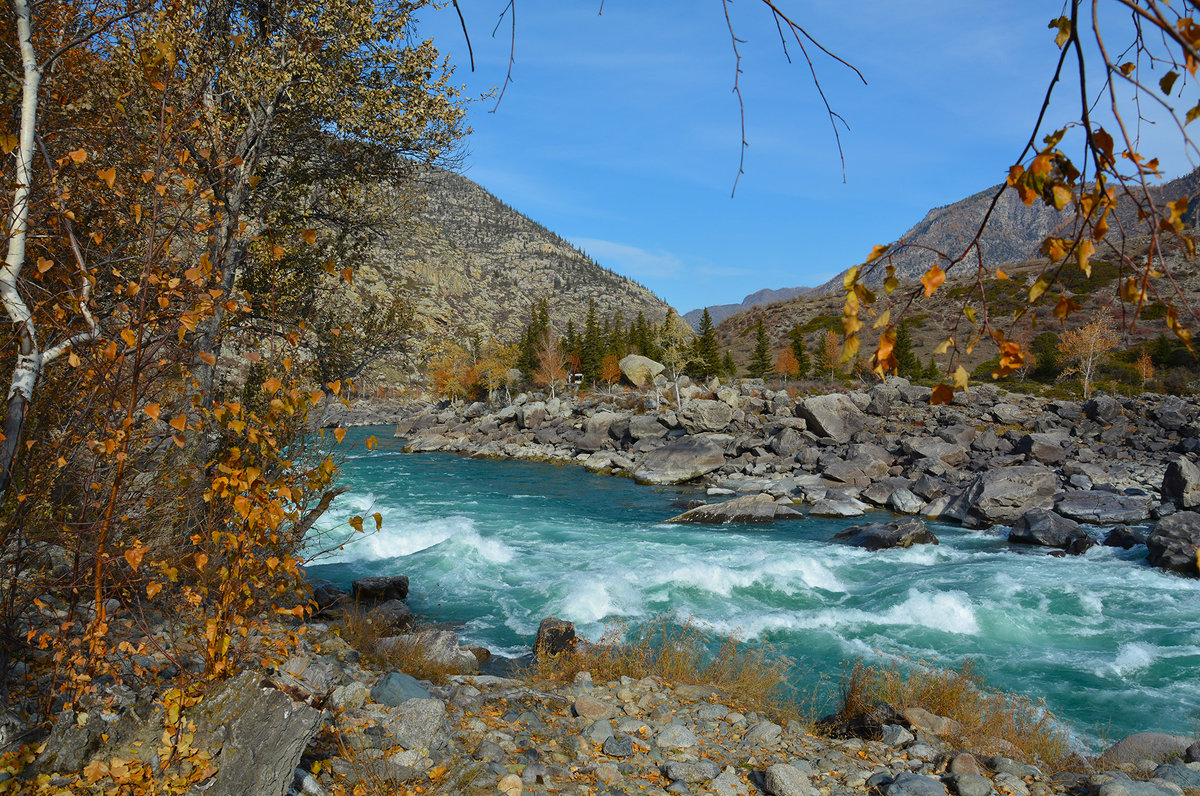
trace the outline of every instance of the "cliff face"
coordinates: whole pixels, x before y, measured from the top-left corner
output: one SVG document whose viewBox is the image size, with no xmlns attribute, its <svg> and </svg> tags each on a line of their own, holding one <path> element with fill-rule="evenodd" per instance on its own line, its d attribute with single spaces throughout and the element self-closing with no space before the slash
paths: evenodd
<svg viewBox="0 0 1200 796">
<path fill-rule="evenodd" d="M 437 169 L 423 172 L 418 187 L 425 199 L 416 203 L 411 222 L 384 230 L 374 249 L 376 268 L 393 282 L 401 281 L 425 327 L 438 332 L 514 339 L 528 319 L 532 304 L 546 298 L 552 325 L 561 332 L 571 318 L 579 328 L 587 316 L 589 301 L 595 299 L 598 317 L 604 320 L 621 310 L 627 323 L 641 311 L 655 323 L 663 318 L 669 306 L 646 288 L 597 264 L 563 239 L 505 204 L 477 184 L 462 176 Z"/>
</svg>

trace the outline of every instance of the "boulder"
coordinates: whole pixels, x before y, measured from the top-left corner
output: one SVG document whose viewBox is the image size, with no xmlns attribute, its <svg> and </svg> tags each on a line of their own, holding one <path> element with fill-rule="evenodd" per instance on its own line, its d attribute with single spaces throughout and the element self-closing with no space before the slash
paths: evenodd
<svg viewBox="0 0 1200 796">
<path fill-rule="evenodd" d="M 627 431 L 629 437 L 636 441 L 644 439 L 660 439 L 666 436 L 668 429 L 657 416 L 640 414 L 630 416 Z"/>
<path fill-rule="evenodd" d="M 937 438 L 917 437 L 905 440 L 902 444 L 904 451 L 914 459 L 928 458 L 937 459 L 956 467 L 964 461 L 966 454 L 966 449 L 960 445 Z"/>
<path fill-rule="evenodd" d="M 213 762 L 218 772 L 201 787 L 205 795 L 240 796 L 251 793 L 266 796 L 285 796 L 291 786 L 301 755 L 321 725 L 322 712 L 289 696 L 278 689 L 264 686 L 261 673 L 246 671 L 219 686 L 189 713 L 195 724 L 193 748 L 217 750 Z"/>
<path fill-rule="evenodd" d="M 614 423 L 624 417 L 622 415 L 612 412 L 598 412 L 584 421 L 583 434 L 575 443 L 575 448 L 580 451 L 591 452 L 598 451 L 611 439 L 609 432 Z"/>
<path fill-rule="evenodd" d="M 536 401 L 524 404 L 518 407 L 516 413 L 516 421 L 519 428 L 527 430 L 535 430 L 540 427 L 547 415 L 545 403 L 541 401 Z"/>
<path fill-rule="evenodd" d="M 1082 408 L 1083 412 L 1088 419 L 1104 424 L 1110 424 L 1122 414 L 1122 408 L 1120 402 L 1110 396 L 1098 395 L 1085 402 Z"/>
<path fill-rule="evenodd" d="M 820 436 L 830 438 L 840 443 L 846 443 L 853 433 L 866 427 L 866 418 L 856 405 L 845 395 L 836 393 L 806 398 L 797 408 L 797 415 L 805 420 L 807 429 Z"/>
<path fill-rule="evenodd" d="M 676 484 L 691 480 L 719 468 L 725 463 L 724 446 L 704 436 L 686 436 L 647 453 L 633 473 L 634 479 L 643 484 Z"/>
<path fill-rule="evenodd" d="M 411 699 L 429 699 L 430 695 L 426 688 L 410 675 L 395 670 L 386 674 L 370 689 L 369 694 L 371 701 L 388 706 L 397 706 Z"/>
<path fill-rule="evenodd" d="M 833 536 L 833 540 L 874 551 L 893 548 L 907 548 L 915 544 L 940 544 L 934 534 L 930 532 L 923 521 L 917 518 L 907 518 L 901 520 L 884 523 L 874 523 L 846 528 Z"/>
<path fill-rule="evenodd" d="M 1200 469 L 1190 459 L 1178 458 L 1168 464 L 1164 476 L 1161 488 L 1161 496 L 1164 501 L 1171 502 L 1180 508 L 1189 509 L 1200 506 Z"/>
<path fill-rule="evenodd" d="M 1069 439 L 1062 434 L 1044 433 L 1031 433 L 1023 436 L 1018 440 L 1014 448 L 1014 453 L 1023 454 L 1028 458 L 1049 465 L 1061 464 L 1066 459 L 1066 451 L 1063 445 Z"/>
<path fill-rule="evenodd" d="M 395 742 L 407 750 L 425 750 L 435 746 L 446 712 L 445 704 L 440 700 L 431 698 L 427 699 L 418 698 L 404 701 L 390 711 L 386 723 L 386 727 Z"/>
<path fill-rule="evenodd" d="M 407 604 L 400 600 L 393 599 L 381 603 L 373 607 L 367 614 L 366 621 L 381 636 L 393 635 L 410 629 L 415 623 L 415 617 Z"/>
<path fill-rule="evenodd" d="M 1103 762 L 1111 764 L 1136 763 L 1146 759 L 1161 760 L 1174 756 L 1182 757 L 1188 747 L 1195 739 L 1189 736 L 1175 735 L 1153 732 L 1144 732 L 1127 736 L 1109 747 L 1100 757 Z"/>
<path fill-rule="evenodd" d="M 1145 540 L 1150 553 L 1147 559 L 1150 564 L 1158 568 L 1194 576 L 1198 575 L 1197 562 L 1197 550 L 1200 546 L 1200 513 L 1189 511 L 1181 511 L 1163 518 Z"/>
<path fill-rule="evenodd" d="M 557 655 L 572 649 L 576 641 L 576 635 L 574 626 L 571 622 L 553 617 L 545 617 L 539 626 L 533 647 L 534 654 L 539 657 Z"/>
<path fill-rule="evenodd" d="M 736 497 L 723 502 L 699 506 L 667 520 L 668 523 L 705 523 L 714 524 L 737 523 L 765 523 L 773 521 L 781 507 L 771 495 L 763 493 Z"/>
<path fill-rule="evenodd" d="M 1010 543 L 1033 545 L 1052 548 L 1082 552 L 1081 547 L 1092 540 L 1078 523 L 1046 509 L 1033 509 L 1023 514 L 1014 522 L 1008 538 Z"/>
<path fill-rule="evenodd" d="M 460 646 L 457 633 L 446 630 L 430 630 L 407 635 L 391 636 L 380 639 L 378 645 L 382 651 L 390 653 L 401 651 L 410 656 L 418 656 L 435 665 L 456 674 L 473 674 L 479 672 L 479 662 L 477 656 L 470 650 Z"/>
<path fill-rule="evenodd" d="M 714 400 L 691 400 L 676 414 L 686 433 L 691 434 L 722 431 L 727 428 L 733 417 L 733 408 L 726 402 Z"/>
<path fill-rule="evenodd" d="M 948 796 L 948 792 L 945 786 L 936 778 L 908 772 L 901 772 L 883 791 L 886 796 Z"/>
<path fill-rule="evenodd" d="M 866 513 L 871 507 L 867 504 L 850 497 L 838 495 L 830 495 L 815 502 L 809 513 L 814 516 L 833 517 L 858 517 Z"/>
<path fill-rule="evenodd" d="M 1068 492 L 1055 502 L 1055 511 L 1065 517 L 1081 522 L 1096 524 L 1117 524 L 1142 522 L 1149 518 L 1152 502 L 1150 496 L 1121 495 L 1095 490 Z"/>
<path fill-rule="evenodd" d="M 942 516 L 953 518 L 970 525 L 987 526 L 995 524 L 1009 524 L 1022 514 L 1034 508 L 1051 508 L 1059 480 L 1053 472 L 1039 465 L 1021 465 L 994 469 L 980 474 L 956 497 L 950 500 Z"/>
<path fill-rule="evenodd" d="M 777 763 L 768 767 L 763 774 L 763 786 L 765 791 L 772 796 L 812 796 L 816 791 L 813 787 L 807 775 L 791 765 L 784 763 Z"/>
<path fill-rule="evenodd" d="M 344 589 L 330 581 L 322 579 L 306 579 L 306 582 L 313 591 L 313 599 L 317 606 L 318 613 L 346 601 L 350 597 Z"/>
<path fill-rule="evenodd" d="M 1127 550 L 1138 545 L 1146 544 L 1146 536 L 1126 526 L 1118 526 L 1109 532 L 1103 541 L 1103 546 L 1114 547 L 1119 547 Z"/>
<path fill-rule="evenodd" d="M 664 365 L 644 356 L 630 354 L 620 360 L 618 364 L 622 374 L 634 387 L 643 388 L 653 383 L 655 378 L 665 370 Z"/>
<path fill-rule="evenodd" d="M 1027 414 L 1019 407 L 1010 403 L 998 403 L 991 407 L 990 414 L 992 419 L 1001 424 L 1006 425 L 1015 425 L 1024 422 L 1027 418 Z"/>
<path fill-rule="evenodd" d="M 407 598 L 409 587 L 409 580 L 407 576 L 381 576 L 360 578 L 352 582 L 351 590 L 354 600 L 358 602 L 384 602 L 390 600 L 402 600 Z"/>
<path fill-rule="evenodd" d="M 899 487 L 890 494 L 887 499 L 886 505 L 894 511 L 903 514 L 919 514 L 925 505 L 925 502 L 908 489 L 904 487 Z"/>
</svg>

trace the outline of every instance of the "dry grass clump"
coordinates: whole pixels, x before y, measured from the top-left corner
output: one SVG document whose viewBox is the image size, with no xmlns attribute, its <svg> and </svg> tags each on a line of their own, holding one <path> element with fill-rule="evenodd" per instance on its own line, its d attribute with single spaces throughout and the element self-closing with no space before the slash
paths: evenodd
<svg viewBox="0 0 1200 796">
<path fill-rule="evenodd" d="M 460 673 L 460 669 L 446 662 L 432 657 L 419 638 L 419 633 L 426 629 L 417 624 L 399 633 L 389 625 L 370 618 L 368 612 L 356 606 L 347 609 L 336 631 L 349 645 L 359 652 L 364 661 L 378 668 L 400 671 L 417 679 L 440 684 L 446 684 L 450 676 Z"/>
<path fill-rule="evenodd" d="M 794 669 L 794 662 L 766 644 L 749 644 L 736 637 L 721 636 L 695 620 L 664 614 L 632 628 L 624 623 L 611 623 L 598 643 L 592 644 L 581 638 L 570 651 L 554 656 L 540 656 L 524 674 L 530 678 L 548 681 L 571 681 L 580 672 L 588 672 L 598 682 L 614 681 L 624 676 L 639 679 L 652 676 L 674 685 L 707 685 L 725 693 L 725 703 L 742 710 L 755 711 L 779 721 L 798 718 L 803 714 L 802 706 L 788 683 Z"/>
<path fill-rule="evenodd" d="M 873 705 L 883 702 L 898 710 L 917 707 L 958 722 L 959 728 L 945 739 L 972 752 L 995 754 L 1036 762 L 1053 772 L 1078 768 L 1080 761 L 1070 748 L 1066 735 L 1042 701 L 999 691 L 985 686 L 981 673 L 970 659 L 954 670 L 936 668 L 918 662 L 898 661 L 867 666 L 860 659 L 842 678 L 840 716 L 847 718 L 866 714 Z"/>
</svg>

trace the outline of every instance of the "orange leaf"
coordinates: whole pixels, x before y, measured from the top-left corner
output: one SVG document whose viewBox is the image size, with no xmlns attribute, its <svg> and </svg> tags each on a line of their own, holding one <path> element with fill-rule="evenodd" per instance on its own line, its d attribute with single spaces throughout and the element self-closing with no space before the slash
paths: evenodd
<svg viewBox="0 0 1200 796">
<path fill-rule="evenodd" d="M 153 403 L 146 405 L 143 410 L 151 419 L 158 420 L 160 414 L 161 408 L 158 403 Z"/>
<path fill-rule="evenodd" d="M 120 335 L 123 341 L 130 347 L 136 346 L 138 337 L 137 339 L 137 333 L 130 329 L 125 329 L 121 331 Z"/>
<path fill-rule="evenodd" d="M 170 426 L 179 431 L 184 431 L 187 424 L 186 414 L 182 413 L 169 422 Z"/>
<path fill-rule="evenodd" d="M 362 532 L 364 523 L 363 517 L 359 516 L 355 516 L 349 519 L 349 523 L 355 531 Z"/>
<path fill-rule="evenodd" d="M 147 598 L 152 598 L 163 589 L 163 584 L 156 582 L 151 582 L 146 587 Z"/>
<path fill-rule="evenodd" d="M 303 229 L 300 234 L 302 239 L 309 245 L 311 246 L 315 245 L 316 239 L 316 229 Z"/>
<path fill-rule="evenodd" d="M 124 556 L 133 571 L 136 572 L 139 567 L 148 548 L 146 545 L 141 547 L 131 548 L 124 550 Z"/>
<path fill-rule="evenodd" d="M 44 273 L 53 267 L 53 261 L 45 258 L 39 257 L 36 262 L 36 268 L 39 273 Z"/>
<path fill-rule="evenodd" d="M 87 152 L 81 148 L 68 153 L 68 157 L 75 163 L 81 163 L 87 160 Z"/>
<path fill-rule="evenodd" d="M 105 170 L 98 170 L 96 173 L 107 185 L 110 189 L 113 188 L 115 182 L 116 172 L 115 167 L 110 167 Z"/>
<path fill-rule="evenodd" d="M 372 435 L 366 438 L 365 443 L 367 450 L 374 450 L 378 445 L 378 440 L 376 436 Z"/>
<path fill-rule="evenodd" d="M 269 395 L 276 393 L 283 384 L 276 378 L 272 377 L 263 383 L 263 389 L 267 391 Z"/>
<path fill-rule="evenodd" d="M 6 134 L 0 134 L 0 150 L 6 155 L 11 153 L 15 148 L 18 143 L 18 137 L 14 135 L 5 133 Z"/>
<path fill-rule="evenodd" d="M 930 401 L 930 405 L 948 404 L 952 401 L 954 393 L 954 389 L 948 385 L 941 383 L 936 386 L 933 390 Z"/>
<path fill-rule="evenodd" d="M 935 264 L 919 279 L 925 288 L 925 296 L 930 297 L 945 280 L 945 271 Z"/>
<path fill-rule="evenodd" d="M 339 444 L 342 442 L 346 434 L 346 430 L 342 428 L 338 428 L 333 431 L 336 440 Z"/>
</svg>

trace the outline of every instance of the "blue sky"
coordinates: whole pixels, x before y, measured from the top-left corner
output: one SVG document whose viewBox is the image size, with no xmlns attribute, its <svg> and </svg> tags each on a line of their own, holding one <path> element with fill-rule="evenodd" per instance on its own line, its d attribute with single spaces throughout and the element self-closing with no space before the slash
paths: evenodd
<svg viewBox="0 0 1200 796">
<path fill-rule="evenodd" d="M 818 0 L 784 3 L 822 44 L 860 68 L 869 83 L 864 86 L 852 72 L 810 48 L 828 98 L 851 128 L 841 130 L 846 182 L 828 119 L 796 46 L 788 64 L 774 24 L 758 0 L 737 0 L 730 9 L 741 44 L 746 130 L 745 172 L 730 198 L 738 166 L 741 135 L 729 34 L 719 1 L 606 0 L 600 16 L 600 0 L 518 0 L 514 77 L 494 114 L 495 99 L 481 99 L 472 106 L 463 172 L 510 205 L 586 250 L 597 261 L 644 284 L 681 311 L 735 301 L 760 288 L 818 284 L 865 258 L 874 244 L 894 241 L 933 207 L 956 201 L 1003 179 L 1028 137 L 1058 53 L 1046 23 L 1062 11 L 1059 3 L 1028 0 L 929 0 L 922 2 Z M 503 83 L 509 57 L 509 20 L 492 36 L 503 2 L 462 2 L 477 66 L 470 72 L 463 36 L 452 8 L 426 13 L 421 27 L 458 66 L 454 79 L 476 97 Z M 1055 120 L 1066 120 L 1075 86 L 1067 82 Z M 1163 161 L 1176 175 L 1189 167 L 1183 155 Z"/>
</svg>

